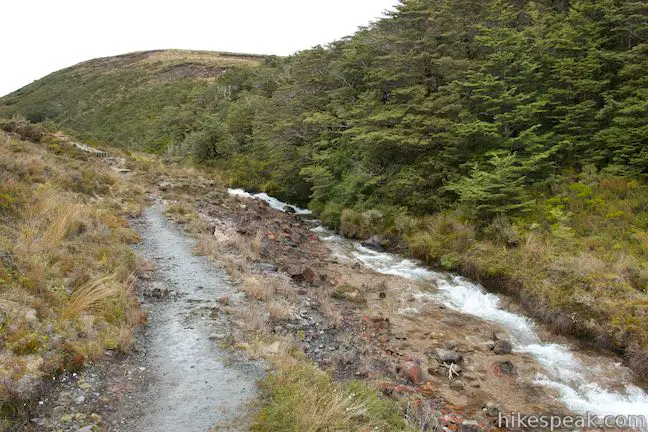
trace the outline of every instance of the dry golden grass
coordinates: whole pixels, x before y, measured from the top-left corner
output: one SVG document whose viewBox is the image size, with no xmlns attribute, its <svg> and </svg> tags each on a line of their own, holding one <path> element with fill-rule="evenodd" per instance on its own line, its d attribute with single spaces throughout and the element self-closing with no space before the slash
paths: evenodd
<svg viewBox="0 0 648 432">
<path fill-rule="evenodd" d="M 260 301 L 266 302 L 274 295 L 274 287 L 268 281 L 261 277 L 256 275 L 248 275 L 244 277 L 240 287 L 241 291 L 245 292 L 249 298 Z"/>
<path fill-rule="evenodd" d="M 337 307 L 331 302 L 329 293 L 324 291 L 318 293 L 315 297 L 319 305 L 319 309 L 324 315 L 328 320 L 330 324 L 334 327 L 339 327 L 343 321 L 343 317 L 341 313 Z"/>
<path fill-rule="evenodd" d="M 68 305 L 64 308 L 63 317 L 70 318 L 77 316 L 81 313 L 90 310 L 98 305 L 99 302 L 108 298 L 117 296 L 122 288 L 120 284 L 116 283 L 114 275 L 109 275 L 92 281 L 74 289 L 70 297 Z"/>
<path fill-rule="evenodd" d="M 274 323 L 278 323 L 288 321 L 293 316 L 294 312 L 294 307 L 287 301 L 283 299 L 279 299 L 275 300 L 271 300 L 268 304 L 267 309 L 269 316 L 270 321 Z"/>
<path fill-rule="evenodd" d="M 248 332 L 255 333 L 268 333 L 268 324 L 263 310 L 257 306 L 250 306 L 250 305 L 235 310 L 241 320 L 242 327 Z"/>
</svg>

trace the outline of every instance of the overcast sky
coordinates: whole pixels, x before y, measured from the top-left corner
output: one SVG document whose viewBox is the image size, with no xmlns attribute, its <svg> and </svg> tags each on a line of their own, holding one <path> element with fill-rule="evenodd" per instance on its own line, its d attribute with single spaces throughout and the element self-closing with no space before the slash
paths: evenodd
<svg viewBox="0 0 648 432">
<path fill-rule="evenodd" d="M 324 44 L 353 33 L 359 26 L 363 26 L 381 16 L 384 10 L 390 9 L 398 0 L 174 0 L 112 0 L 108 1 L 76 0 L 9 0 L 2 2 L 2 19 L 0 23 L 0 39 L 2 46 L 0 69 L 0 96 L 9 93 L 56 70 L 90 59 L 142 50 L 173 48 L 225 51 L 286 55 L 319 44 Z"/>
</svg>

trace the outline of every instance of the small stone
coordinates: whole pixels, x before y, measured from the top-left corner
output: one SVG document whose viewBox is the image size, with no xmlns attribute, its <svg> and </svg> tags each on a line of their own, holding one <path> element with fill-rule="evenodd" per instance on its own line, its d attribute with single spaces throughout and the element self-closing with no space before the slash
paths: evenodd
<svg viewBox="0 0 648 432">
<path fill-rule="evenodd" d="M 490 402 L 486 404 L 486 405 L 483 409 L 484 412 L 489 416 L 493 417 L 497 417 L 498 416 L 500 412 L 500 407 L 495 404 Z"/>
<path fill-rule="evenodd" d="M 459 362 L 462 358 L 461 354 L 460 354 L 453 350 L 449 350 L 439 349 L 437 351 L 437 356 L 441 362 L 446 363 L 459 363 Z"/>
<path fill-rule="evenodd" d="M 77 404 L 81 404 L 85 402 L 85 396 L 81 395 L 82 396 L 77 397 L 75 401 Z"/>
</svg>

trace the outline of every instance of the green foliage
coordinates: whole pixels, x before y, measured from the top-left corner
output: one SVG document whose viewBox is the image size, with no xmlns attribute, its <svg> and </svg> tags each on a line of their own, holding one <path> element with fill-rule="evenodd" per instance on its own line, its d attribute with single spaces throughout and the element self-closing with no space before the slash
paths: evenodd
<svg viewBox="0 0 648 432">
<path fill-rule="evenodd" d="M 458 181 L 448 185 L 447 189 L 456 193 L 459 197 L 459 202 L 467 207 L 469 213 L 477 220 L 484 219 L 489 220 L 498 215 L 513 214 L 528 211 L 532 202 L 524 185 L 526 178 L 523 174 L 523 168 L 518 165 L 514 154 L 501 156 L 494 154 L 488 162 L 488 167 L 484 169 L 474 167 L 470 177 L 465 177 Z"/>
<path fill-rule="evenodd" d="M 352 431 L 364 429 L 397 431 L 408 430 L 407 425 L 394 402 L 381 397 L 377 391 L 363 382 L 353 381 L 342 383 L 334 382 L 330 376 L 310 363 L 299 363 L 282 367 L 278 372 L 269 374 L 261 383 L 261 389 L 266 400 L 263 407 L 257 415 L 252 431 L 293 431 Z"/>
<path fill-rule="evenodd" d="M 546 310 L 540 317 L 577 314 L 582 321 L 551 325 L 571 334 L 593 334 L 631 352 L 648 350 L 645 310 L 646 264 L 648 145 L 648 15 L 644 4 L 633 0 L 582 0 L 548 1 L 479 0 L 433 1 L 403 0 L 386 17 L 340 41 L 306 50 L 286 58 L 273 57 L 236 62 L 208 53 L 137 53 L 108 60 L 97 60 L 55 73 L 0 100 L 0 116 L 19 114 L 36 121 L 49 119 L 92 140 L 153 151 L 192 156 L 196 162 L 223 170 L 233 185 L 268 193 L 315 210 L 323 222 L 351 237 L 361 238 L 378 233 L 399 237 L 414 255 L 450 270 L 458 270 L 480 279 L 514 283 L 513 293 Z M 205 79 L 186 68 L 187 56 L 218 70 Z M 35 167 L 20 174 L 36 182 L 44 174 Z M 0 212 L 12 206 L 0 194 Z"/>
</svg>

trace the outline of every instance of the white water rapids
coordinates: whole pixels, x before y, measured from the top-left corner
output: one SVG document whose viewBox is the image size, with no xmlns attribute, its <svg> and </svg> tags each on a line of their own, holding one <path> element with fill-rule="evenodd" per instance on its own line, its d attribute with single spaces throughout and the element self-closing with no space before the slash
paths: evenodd
<svg viewBox="0 0 648 432">
<path fill-rule="evenodd" d="M 561 401 L 573 412 L 601 416 L 644 416 L 644 427 L 648 422 L 648 394 L 629 381 L 632 373 L 617 360 L 601 355 L 591 355 L 574 351 L 569 345 L 543 342 L 536 333 L 533 320 L 500 308 L 498 296 L 487 292 L 481 286 L 455 275 L 433 271 L 416 262 L 390 253 L 373 251 L 336 234 L 320 225 L 312 229 L 330 246 L 334 255 L 341 259 L 358 261 L 377 272 L 429 283 L 438 287 L 439 292 L 418 292 L 414 295 L 442 302 L 446 307 L 499 324 L 509 332 L 516 351 L 530 353 L 544 368 L 546 373 L 536 376 L 536 383 L 552 388 L 559 392 Z M 265 194 L 250 194 L 240 189 L 229 189 L 230 194 L 264 200 L 273 208 L 283 211 L 287 204 Z M 310 214 L 308 210 L 290 206 L 299 214 Z"/>
</svg>

